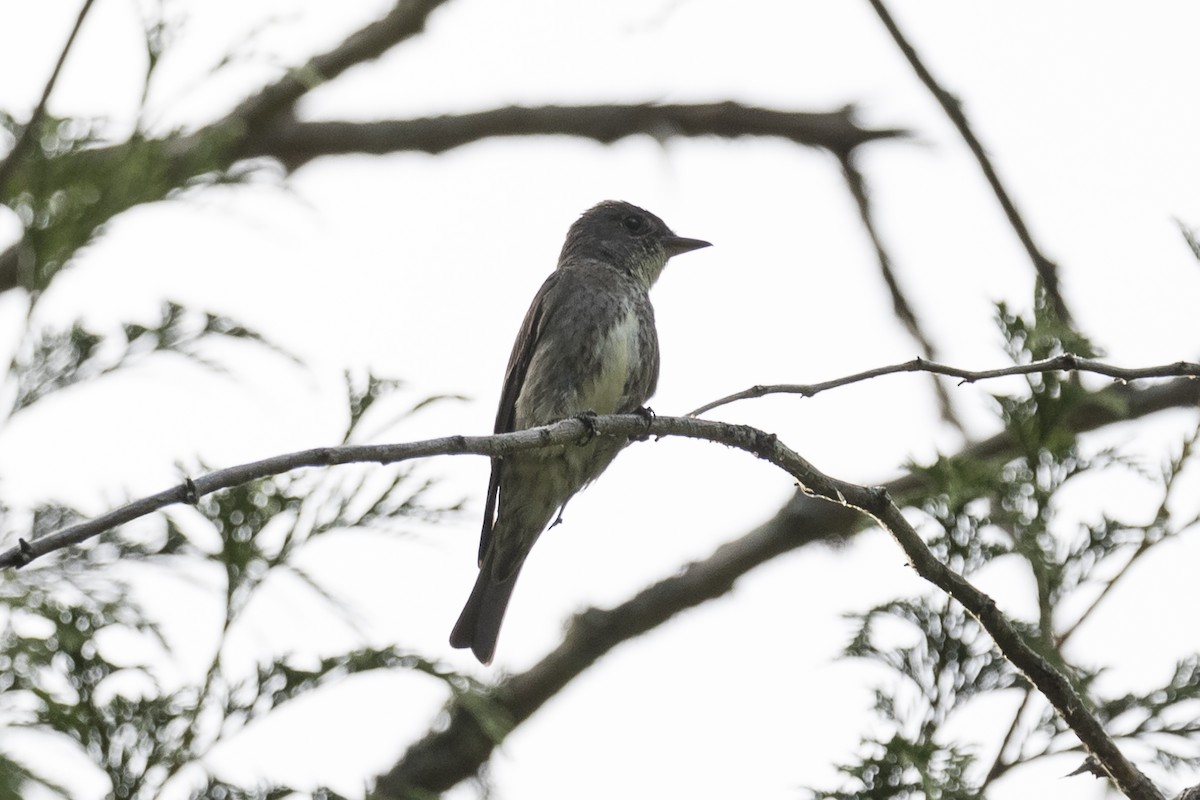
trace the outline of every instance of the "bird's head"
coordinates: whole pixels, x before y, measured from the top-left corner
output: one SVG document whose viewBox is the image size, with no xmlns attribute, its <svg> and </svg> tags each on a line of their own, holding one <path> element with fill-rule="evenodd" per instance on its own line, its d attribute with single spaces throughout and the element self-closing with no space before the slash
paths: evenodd
<svg viewBox="0 0 1200 800">
<path fill-rule="evenodd" d="M 577 259 L 603 260 L 643 281 L 647 288 L 655 282 L 668 260 L 674 256 L 711 245 L 706 241 L 678 236 L 658 217 L 650 212 L 626 202 L 605 200 L 587 211 L 570 227 L 559 261 L 560 265 Z"/>
</svg>

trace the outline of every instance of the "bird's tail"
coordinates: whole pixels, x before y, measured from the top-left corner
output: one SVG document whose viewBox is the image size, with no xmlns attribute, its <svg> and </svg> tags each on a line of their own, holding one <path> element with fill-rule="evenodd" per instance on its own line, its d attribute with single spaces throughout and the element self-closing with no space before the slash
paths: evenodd
<svg viewBox="0 0 1200 800">
<path fill-rule="evenodd" d="M 495 548 L 491 548 L 485 557 L 473 589 L 450 636 L 450 644 L 456 648 L 470 648 L 481 663 L 489 665 L 493 657 L 502 621 L 520 570 L 520 563 L 503 581 L 495 578 L 494 561 Z"/>
</svg>

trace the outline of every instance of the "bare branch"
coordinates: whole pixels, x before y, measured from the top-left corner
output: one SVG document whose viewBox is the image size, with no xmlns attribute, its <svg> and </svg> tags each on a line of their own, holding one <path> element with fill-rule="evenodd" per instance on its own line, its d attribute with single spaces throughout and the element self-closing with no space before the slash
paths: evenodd
<svg viewBox="0 0 1200 800">
<path fill-rule="evenodd" d="M 365 462 L 390 463 L 439 455 L 471 454 L 498 457 L 523 450 L 571 442 L 580 432 L 565 423 L 495 436 L 454 436 L 409 443 L 323 447 L 289 453 L 217 471 L 131 503 L 92 519 L 0 553 L 0 568 L 24 566 L 44 554 L 80 543 L 99 534 L 170 505 L 196 502 L 198 498 L 216 491 L 296 469 Z M 820 384 L 759 386 L 714 402 L 689 413 L 686 418 L 697 422 L 697 427 L 665 430 L 635 414 L 628 418 L 643 420 L 642 429 L 626 430 L 623 426 L 611 434 L 628 436 L 667 435 L 706 439 L 755 452 L 751 447 L 740 444 L 732 432 L 739 430 L 758 432 L 753 429 L 694 420 L 699 414 L 733 401 L 776 393 L 796 393 L 808 396 L 829 389 L 896 372 L 928 372 L 961 378 L 964 383 L 1002 376 L 1071 370 L 1095 372 L 1125 381 L 1143 378 L 1188 376 L 1200 378 L 1200 364 L 1185 361 L 1159 367 L 1121 368 L 1067 354 L 1032 363 L 982 371 L 971 371 L 917 359 L 908 362 L 877 368 Z"/>
<path fill-rule="evenodd" d="M 883 487 L 866 488 L 826 476 L 771 435 L 739 426 L 722 426 L 719 439 L 678 425 L 684 418 L 659 418 L 649 425 L 652 435 L 678 435 L 708 439 L 744 449 L 782 468 L 798 480 L 804 493 L 868 513 L 890 532 L 908 556 L 918 574 L 953 597 L 978 619 L 1008 659 L 1034 683 L 1129 797 L 1158 800 L 1163 797 L 1138 768 L 1126 760 L 1067 678 L 1028 644 L 991 598 L 940 562 L 928 548 Z M 511 722 L 522 722 L 571 678 L 618 643 L 639 634 L 669 617 L 674 609 L 658 602 L 664 582 L 611 611 L 589 611 L 576 618 L 563 644 L 531 670 L 498 685 L 493 700 Z M 494 747 L 470 710 L 458 705 L 452 710 L 450 725 L 413 746 L 403 760 L 377 782 L 376 793 L 387 797 L 408 797 L 419 791 L 441 792 L 479 768 Z M 700 581 L 707 599 L 726 592 L 741 573 L 739 566 L 706 573 Z M 726 545 L 717 553 L 725 557 L 691 565 L 687 573 L 669 580 L 675 584 L 689 583 L 714 565 L 725 567 L 741 559 L 731 559 L 723 552 L 734 545 Z M 457 747 L 452 765 L 469 773 L 455 772 L 436 752 L 449 735 Z M 643 606 L 634 627 L 625 624 L 629 607 Z M 601 433 L 608 434 L 614 418 L 602 418 Z"/>
<path fill-rule="evenodd" d="M 312 58 L 303 66 L 290 70 L 283 78 L 244 101 L 218 125 L 236 121 L 250 128 L 265 122 L 277 115 L 290 113 L 296 101 L 309 91 L 324 83 L 333 79 L 351 67 L 376 58 L 398 43 L 422 32 L 429 14 L 447 0 L 399 0 L 388 14 L 351 35 L 332 50 Z"/>
<path fill-rule="evenodd" d="M 890 501 L 885 489 L 860 497 L 852 493 L 845 495 L 849 503 L 870 513 L 890 532 L 908 556 L 917 573 L 946 592 L 971 613 L 989 633 L 1000 650 L 1046 697 L 1088 750 L 1101 764 L 1126 796 L 1134 800 L 1162 800 L 1163 796 L 1144 774 L 1125 758 L 1066 677 L 1032 648 L 997 607 L 994 600 L 938 560 L 907 521 L 898 507 Z"/>
<path fill-rule="evenodd" d="M 46 112 L 48 101 L 71 49 L 94 0 L 85 0 L 50 77 L 45 86 L 39 102 L 11 151 L 0 164 L 0 195 L 2 197 L 8 181 L 27 148 L 39 134 L 41 122 Z"/>
<path fill-rule="evenodd" d="M 906 131 L 895 129 L 864 129 L 855 124 L 853 106 L 827 113 L 779 112 L 726 102 L 693 106 L 603 105 L 577 107 L 505 108 L 447 117 L 360 123 L 338 122 L 297 122 L 293 105 L 308 91 L 339 76 L 350 67 L 376 57 L 423 30 L 429 14 L 447 0 L 400 0 L 385 17 L 360 29 L 330 51 L 315 57 L 244 101 L 223 118 L 193 133 L 160 139 L 143 138 L 62 156 L 78 162 L 65 173 L 86 176 L 111 171 L 111 166 L 153 154 L 155 172 L 162 180 L 137 183 L 138 190 L 108 198 L 110 205 L 92 209 L 95 219 L 92 231 L 108 219 L 140 203 L 159 200 L 197 176 L 227 169 L 240 159 L 270 156 L 291 171 L 319 156 L 359 152 L 373 154 L 407 151 L 437 153 L 488 137 L 555 134 L 579 136 L 607 143 L 641 132 L 663 140 L 685 136 L 776 136 L 843 155 L 868 142 L 904 136 Z M 29 257 L 27 244 L 21 241 L 0 252 L 0 292 L 21 286 L 22 259 Z"/>
<path fill-rule="evenodd" d="M 706 404 L 688 413 L 688 417 L 695 417 L 717 408 L 740 400 L 756 398 L 776 393 L 799 394 L 805 397 L 811 397 L 821 392 L 889 374 L 912 372 L 924 372 L 960 378 L 962 384 L 1007 376 L 1033 374 L 1057 371 L 1072 372 L 1088 372 L 1108 376 L 1122 382 L 1154 378 L 1184 377 L 1193 378 L 1200 377 L 1200 363 L 1180 361 L 1165 365 L 1142 368 L 1125 368 L 1113 366 L 1094 359 L 1064 354 L 1035 362 L 982 371 L 972 371 L 917 358 L 909 361 L 876 368 L 817 384 L 797 384 L 757 385 Z"/>
<path fill-rule="evenodd" d="M 779 555 L 816 543 L 843 540 L 865 525 L 862 514 L 800 491 L 770 520 L 737 539 L 723 545 L 710 556 L 644 590 L 615 609 L 585 611 L 580 618 L 593 620 L 585 627 L 572 626 L 562 644 L 527 672 L 508 678 L 495 687 L 492 700 L 513 726 L 519 725 L 576 676 L 617 645 L 655 627 L 680 612 L 721 595 L 743 574 Z M 468 702 L 454 701 L 448 709 L 449 723 L 416 742 L 378 784 L 383 794 L 400 797 L 409 789 L 440 792 L 473 775 L 500 742 L 485 733 L 476 718 L 478 697 Z M 1186 379 L 1138 390 L 1121 384 L 1096 393 L 1065 424 L 1078 434 L 1118 422 L 1137 419 L 1169 408 L 1194 407 L 1200 402 L 1200 381 Z M 994 458 L 1016 453 L 1016 444 L 1006 431 L 962 449 L 957 456 L 970 459 Z M 912 471 L 884 485 L 893 497 L 906 498 L 924 492 L 927 478 Z"/>
<path fill-rule="evenodd" d="M 1056 264 L 1041 253 L 1034 241 L 1023 219 L 1000 179 L 983 146 L 973 132 L 957 98 L 942 88 L 898 27 L 882 0 L 869 1 L 889 33 L 922 82 L 939 103 L 964 140 L 979 164 L 989 184 L 1001 205 L 1005 214 L 1030 258 L 1060 320 L 1069 326 L 1071 317 L 1060 288 Z"/>
<path fill-rule="evenodd" d="M 907 130 L 862 128 L 855 122 L 853 106 L 829 112 L 786 112 L 747 106 L 732 101 L 698 105 L 620 105 L 509 107 L 452 116 L 358 123 L 350 122 L 299 122 L 283 119 L 248 138 L 239 154 L 243 157 L 272 157 L 291 171 L 319 156 L 352 153 L 382 154 L 401 151 L 438 153 L 482 139 L 500 136 L 573 135 L 608 144 L 634 134 L 647 134 L 661 140 L 682 137 L 715 136 L 721 137 L 766 136 L 783 138 L 802 145 L 823 148 L 836 153 L 847 153 L 868 142 L 908 136 Z"/>
<path fill-rule="evenodd" d="M 494 718 L 507 720 L 513 728 L 523 723 L 570 682 L 619 645 L 658 627 L 679 613 L 730 592 L 736 581 L 754 568 L 788 551 L 848 533 L 866 522 L 860 512 L 798 492 L 804 504 L 782 524 L 779 517 L 716 549 L 711 555 L 646 588 L 618 606 L 608 609 L 589 609 L 573 617 L 560 645 L 527 671 L 508 677 L 495 686 L 490 697 Z M 469 702 L 453 701 L 448 707 L 448 721 L 409 747 L 404 756 L 384 775 L 378 778 L 374 796 L 404 798 L 440 793 L 475 774 L 502 742 L 487 734 L 478 719 L 480 698 L 472 697 Z"/>
<path fill-rule="evenodd" d="M 718 442 L 746 451 L 777 465 L 797 479 L 810 509 L 802 526 L 806 536 L 779 538 L 779 522 L 790 528 L 798 520 L 794 501 L 770 522 L 675 577 L 648 589 L 616 610 L 584 613 L 562 645 L 536 667 L 499 685 L 494 699 L 516 724 L 527 718 L 559 688 L 618 643 L 651 629 L 680 609 L 724 593 L 742 573 L 774 555 L 860 525 L 859 517 L 848 509 L 864 511 L 887 527 L 908 555 L 918 573 L 953 597 L 977 618 L 1012 663 L 1031 679 L 1130 798 L 1161 798 L 1156 789 L 1118 750 L 1065 677 L 1031 648 L 990 599 L 936 559 L 890 499 L 889 487 L 868 488 L 829 478 L 769 434 L 753 428 L 688 418 L 659 417 L 649 421 L 638 415 L 597 417 L 590 426 L 574 419 L 531 430 L 488 437 L 453 437 L 405 444 L 312 449 L 215 472 L 119 509 L 105 516 L 0 553 L 1 565 L 19 566 L 44 553 L 79 542 L 121 522 L 174 503 L 188 502 L 217 489 L 304 466 L 319 466 L 364 461 L 385 463 L 440 454 L 504 455 L 524 449 L 573 443 L 593 428 L 600 436 L 681 436 Z M 451 725 L 416 744 L 406 759 L 379 781 L 381 793 L 399 795 L 417 785 L 437 792 L 474 772 L 495 746 L 473 716 L 479 708 L 457 705 L 451 711 Z M 1180 381 L 1135 394 L 1118 386 L 1100 393 L 1094 405 L 1107 411 L 1078 414 L 1071 422 L 1079 431 L 1102 424 L 1115 414 L 1113 398 L 1125 401 L 1125 419 L 1167 406 L 1196 404 L 1198 381 Z M 414 783 L 408 770 L 415 763 L 434 768 L 439 784 Z M 1006 434 L 967 449 L 983 454 L 1001 451 L 1013 444 Z M 909 475 L 890 484 L 901 495 L 915 487 Z M 824 513 L 812 514 L 812 498 L 819 498 Z M 451 758 L 428 759 L 432 748 Z M 818 527 L 810 524 L 815 519 L 829 523 Z"/>
<path fill-rule="evenodd" d="M 647 134 L 662 140 L 684 136 L 716 136 L 733 139 L 744 136 L 776 136 L 804 145 L 842 152 L 873 141 L 903 137 L 903 130 L 861 128 L 854 122 L 852 107 L 832 112 L 781 112 L 728 102 L 694 106 L 610 105 L 571 107 L 509 107 L 463 115 L 361 123 L 335 122 L 296 122 L 283 113 L 249 130 L 235 112 L 223 121 L 178 139 L 141 142 L 162 147 L 170 163 L 164 169 L 178 186 L 199 174 L 230 166 L 238 160 L 254 157 L 273 157 L 291 171 L 319 156 L 352 153 L 380 154 L 403 151 L 436 153 L 494 136 L 573 135 L 608 143 L 633 134 Z M 0 292 L 19 286 L 21 242 L 0 252 Z M 129 159 L 131 144 L 91 149 L 74 157 L 116 163 Z M 122 206 L 113 206 L 108 212 L 111 217 L 138 203 L 161 199 L 160 193 L 149 196 L 130 194 Z M 225 145 L 223 150 L 208 143 L 214 136 Z M 268 103 L 264 100 L 250 108 L 263 109 Z"/>
<path fill-rule="evenodd" d="M 894 312 L 920 347 L 924 358 L 935 362 L 937 355 L 934 346 L 923 330 L 912 307 L 900 286 L 889 255 L 876 228 L 864 177 L 855 164 L 853 153 L 848 153 L 841 157 L 844 177 L 859 209 L 861 219 L 874 247 L 882 276 L 891 296 Z M 945 387 L 934 375 L 931 379 L 943 419 L 962 431 L 963 427 L 956 415 Z"/>
</svg>

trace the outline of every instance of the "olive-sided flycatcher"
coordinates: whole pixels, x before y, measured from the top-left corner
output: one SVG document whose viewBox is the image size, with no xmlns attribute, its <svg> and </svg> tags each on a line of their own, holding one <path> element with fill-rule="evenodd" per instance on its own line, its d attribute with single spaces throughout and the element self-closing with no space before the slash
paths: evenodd
<svg viewBox="0 0 1200 800">
<path fill-rule="evenodd" d="M 509 360 L 495 424 L 496 434 L 544 425 L 583 413 L 622 414 L 640 410 L 655 390 L 659 372 L 659 351 L 654 316 L 648 293 L 671 257 L 710 245 L 705 241 L 677 236 L 654 214 L 625 202 L 604 201 L 586 212 L 570 227 L 556 269 L 542 285 L 524 319 Z M 628 441 L 595 435 L 588 442 L 525 451 L 492 461 L 479 553 L 480 574 L 449 640 L 455 648 L 470 647 L 481 663 L 491 663 L 504 613 L 519 573 L 536 540 L 576 492 L 598 477 Z"/>
</svg>

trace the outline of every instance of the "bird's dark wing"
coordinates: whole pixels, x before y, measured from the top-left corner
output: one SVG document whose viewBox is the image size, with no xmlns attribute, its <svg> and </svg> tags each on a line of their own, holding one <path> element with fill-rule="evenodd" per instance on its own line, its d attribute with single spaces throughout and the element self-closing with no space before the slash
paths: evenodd
<svg viewBox="0 0 1200 800">
<path fill-rule="evenodd" d="M 494 427 L 494 433 L 505 433 L 514 431 L 517 400 L 524 383 L 528 368 L 544 328 L 546 300 L 559 282 L 562 273 L 557 271 L 548 277 L 535 297 L 525 317 L 508 362 L 505 379 Z M 500 485 L 500 460 L 493 457 L 482 528 L 478 559 L 481 567 L 491 539 Z"/>
</svg>

